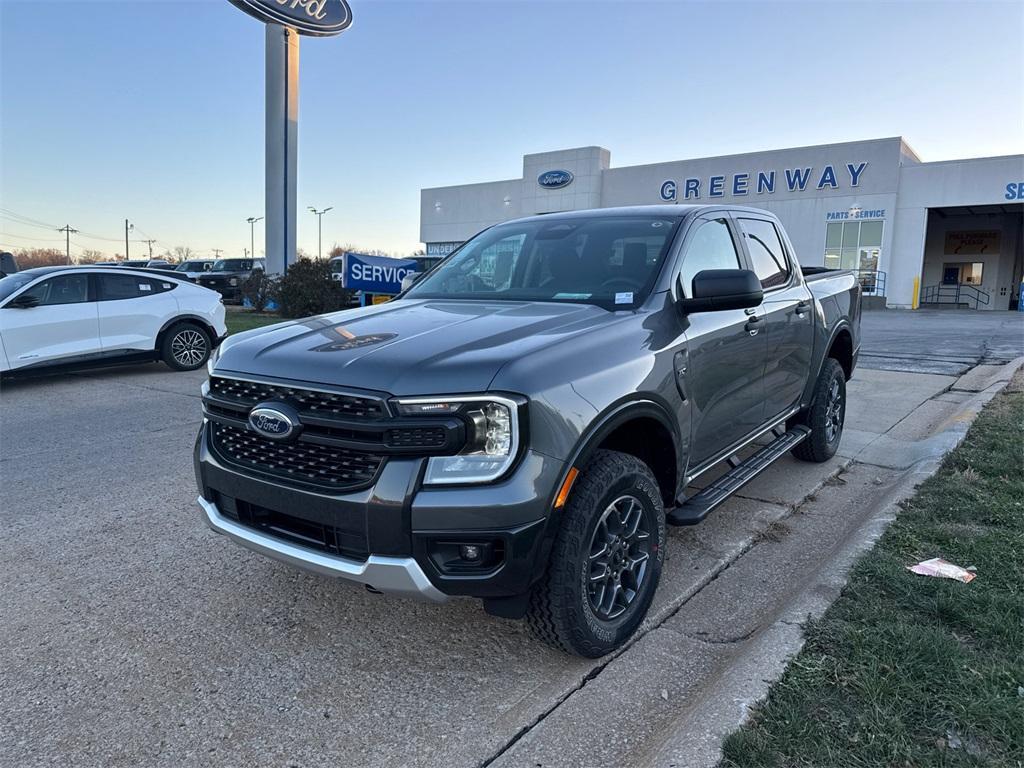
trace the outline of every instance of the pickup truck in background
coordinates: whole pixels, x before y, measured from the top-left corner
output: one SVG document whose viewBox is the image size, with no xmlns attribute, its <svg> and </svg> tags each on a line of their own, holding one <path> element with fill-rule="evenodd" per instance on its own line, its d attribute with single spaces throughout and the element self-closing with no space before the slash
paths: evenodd
<svg viewBox="0 0 1024 768">
<path fill-rule="evenodd" d="M 579 211 L 526 218 L 493 226 L 474 237 L 391 303 L 285 323 L 228 337 L 210 363 L 194 459 L 203 517 L 214 530 L 251 549 L 316 572 L 365 584 L 368 589 L 442 601 L 454 596 L 476 596 L 491 615 L 526 619 L 538 637 L 563 651 L 596 658 L 618 648 L 635 632 L 651 604 L 665 557 L 666 525 L 694 525 L 775 460 L 789 453 L 816 463 L 832 458 L 842 437 L 847 382 L 854 372 L 859 347 L 860 289 L 852 272 L 819 270 L 805 277 L 782 226 L 772 214 L 747 207 L 674 205 Z"/>
</svg>

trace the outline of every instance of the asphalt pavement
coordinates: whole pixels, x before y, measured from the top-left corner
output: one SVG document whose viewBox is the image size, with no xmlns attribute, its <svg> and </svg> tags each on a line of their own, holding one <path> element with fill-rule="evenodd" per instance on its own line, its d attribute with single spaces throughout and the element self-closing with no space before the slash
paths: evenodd
<svg viewBox="0 0 1024 768">
<path fill-rule="evenodd" d="M 857 512 L 896 488 L 907 466 L 944 449 L 940 436 L 969 402 L 1001 377 L 999 363 L 1024 353 L 1024 318 L 1002 313 L 865 313 L 865 355 L 850 387 L 848 426 L 839 456 L 822 466 L 782 460 L 698 527 L 671 530 L 665 573 L 652 612 L 634 644 L 611 658 L 582 661 L 538 645 L 521 623 L 488 617 L 473 600 L 438 606 L 375 595 L 354 586 L 299 572 L 235 546 L 200 523 L 190 454 L 200 419 L 199 388 L 205 373 L 177 374 L 157 364 L 4 384 L 0 404 L 0 513 L 6 533 L 0 543 L 0 691 L 0 765 L 411 766 L 669 764 L 694 713 L 719 707 L 723 681 L 764 677 L 751 671 L 748 651 L 805 581 L 862 521 Z M 937 343 L 932 336 L 949 325 L 964 343 Z M 703 722 L 695 726 L 712 750 L 719 732 Z M 784 557 L 768 547 L 784 540 L 795 542 Z M 762 668 L 780 667 L 780 658 L 766 655 Z M 936 326 L 921 325 L 923 316 L 941 315 Z M 912 366 L 925 373 L 902 373 L 892 365 Z"/>
</svg>

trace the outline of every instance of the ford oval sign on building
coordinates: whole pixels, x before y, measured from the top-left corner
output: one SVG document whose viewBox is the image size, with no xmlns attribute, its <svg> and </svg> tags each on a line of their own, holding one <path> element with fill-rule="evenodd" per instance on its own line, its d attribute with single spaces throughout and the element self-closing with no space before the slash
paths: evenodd
<svg viewBox="0 0 1024 768">
<path fill-rule="evenodd" d="M 283 25 L 294 29 L 301 34 L 315 36 L 329 36 L 338 34 L 348 28 L 353 20 L 351 10 L 345 0 L 228 0 L 234 5 L 254 17 L 266 23 Z"/>
<path fill-rule="evenodd" d="M 572 183 L 574 176 L 570 171 L 564 170 L 551 170 L 540 174 L 538 178 L 538 184 L 547 189 L 557 189 L 565 187 Z"/>
</svg>

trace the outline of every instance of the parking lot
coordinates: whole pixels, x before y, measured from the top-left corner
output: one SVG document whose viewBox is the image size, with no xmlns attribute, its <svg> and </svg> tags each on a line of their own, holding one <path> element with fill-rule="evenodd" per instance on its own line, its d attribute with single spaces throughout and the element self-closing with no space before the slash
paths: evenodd
<svg viewBox="0 0 1024 768">
<path fill-rule="evenodd" d="M 177 375 L 159 364 L 5 383 L 0 404 L 3 538 L 0 560 L 4 589 L 0 595 L 0 683 L 5 699 L 0 721 L 0 765 L 478 765 L 657 764 L 734 673 L 740 676 L 757 635 L 792 610 L 797 596 L 931 445 L 930 440 L 1011 360 L 1024 354 L 1024 316 L 1014 313 L 866 312 L 861 367 L 851 383 L 847 427 L 839 456 L 821 466 L 782 460 L 699 527 L 671 530 L 667 565 L 654 607 L 637 641 L 615 657 L 593 661 L 567 657 L 534 641 L 523 624 L 490 617 L 473 601 L 457 601 L 441 607 L 375 595 L 356 587 L 305 574 L 234 546 L 200 523 L 191 460 L 192 445 L 200 420 L 199 390 L 205 371 Z"/>
</svg>

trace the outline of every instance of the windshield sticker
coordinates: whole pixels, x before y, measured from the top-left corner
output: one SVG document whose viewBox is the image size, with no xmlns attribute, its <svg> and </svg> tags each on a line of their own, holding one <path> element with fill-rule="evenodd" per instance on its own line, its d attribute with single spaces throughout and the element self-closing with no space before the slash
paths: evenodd
<svg viewBox="0 0 1024 768">
<path fill-rule="evenodd" d="M 144 291 L 148 291 L 152 290 L 152 288 L 149 284 L 145 283 L 139 283 L 138 286 L 139 290 Z"/>
<path fill-rule="evenodd" d="M 615 300 L 614 302 L 616 305 L 621 304 L 633 304 L 633 292 L 619 292 L 615 294 Z"/>
<path fill-rule="evenodd" d="M 591 298 L 592 294 L 590 293 L 558 293 L 553 296 L 554 299 L 584 300 Z"/>
</svg>

